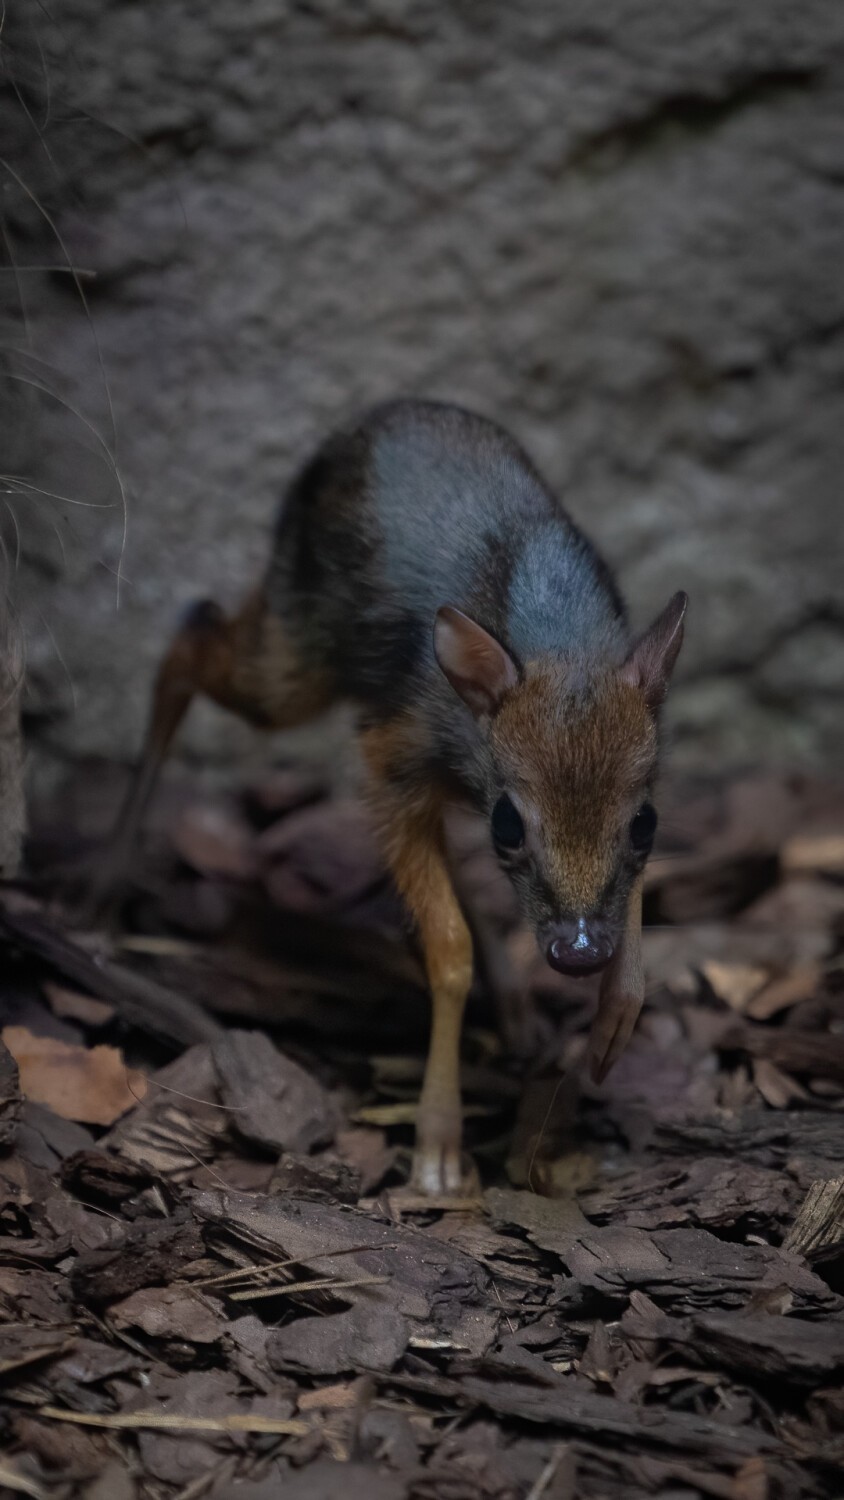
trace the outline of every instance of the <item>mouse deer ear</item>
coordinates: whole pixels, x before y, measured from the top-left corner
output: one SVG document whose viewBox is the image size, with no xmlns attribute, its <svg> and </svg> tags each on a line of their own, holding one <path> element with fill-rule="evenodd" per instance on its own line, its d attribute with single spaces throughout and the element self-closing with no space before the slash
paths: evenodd
<svg viewBox="0 0 844 1500">
<path fill-rule="evenodd" d="M 665 698 L 670 678 L 683 640 L 684 618 L 688 603 L 688 595 L 680 590 L 671 599 L 665 608 L 645 633 L 636 642 L 621 669 L 621 678 L 642 691 L 650 708 L 655 710 Z"/>
<path fill-rule="evenodd" d="M 437 662 L 451 685 L 476 717 L 487 716 L 495 712 L 506 692 L 517 685 L 519 678 L 515 663 L 498 641 L 472 619 L 450 605 L 438 609 L 434 628 L 433 643 Z"/>
</svg>

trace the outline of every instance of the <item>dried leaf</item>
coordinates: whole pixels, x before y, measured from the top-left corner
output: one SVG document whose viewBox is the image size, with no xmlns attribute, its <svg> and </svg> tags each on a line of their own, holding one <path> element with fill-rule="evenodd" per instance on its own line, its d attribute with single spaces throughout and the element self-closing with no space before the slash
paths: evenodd
<svg viewBox="0 0 844 1500">
<path fill-rule="evenodd" d="M 54 1015 L 60 1018 L 74 1020 L 93 1027 L 97 1027 L 107 1024 L 115 1017 L 115 1007 L 106 1002 L 67 988 L 52 981 L 44 980 L 42 987 Z"/>
<path fill-rule="evenodd" d="M 805 1101 L 808 1096 L 805 1089 L 768 1059 L 753 1059 L 752 1068 L 753 1080 L 761 1095 L 772 1108 L 785 1108 L 798 1100 Z"/>
<path fill-rule="evenodd" d="M 804 964 L 772 979 L 748 1001 L 745 1012 L 749 1018 L 760 1021 L 768 1020 L 813 995 L 821 980 L 822 970 L 819 964 Z"/>
<path fill-rule="evenodd" d="M 702 972 L 715 994 L 726 1002 L 734 1010 L 740 1013 L 746 1012 L 749 1003 L 766 984 L 770 976 L 769 971 L 761 966 L 719 962 L 715 960 L 710 960 L 701 966 Z"/>
<path fill-rule="evenodd" d="M 3 1030 L 2 1039 L 19 1065 L 22 1093 L 37 1103 L 47 1105 L 65 1119 L 92 1124 L 110 1125 L 134 1106 L 146 1092 L 146 1079 L 142 1073 L 127 1069 L 122 1054 L 117 1048 L 102 1045 L 89 1049 L 49 1038 L 34 1036 L 26 1027 L 8 1026 Z"/>
<path fill-rule="evenodd" d="M 836 833 L 795 836 L 785 841 L 780 852 L 781 867 L 787 872 L 820 872 L 826 874 L 844 874 L 844 833 Z"/>
</svg>

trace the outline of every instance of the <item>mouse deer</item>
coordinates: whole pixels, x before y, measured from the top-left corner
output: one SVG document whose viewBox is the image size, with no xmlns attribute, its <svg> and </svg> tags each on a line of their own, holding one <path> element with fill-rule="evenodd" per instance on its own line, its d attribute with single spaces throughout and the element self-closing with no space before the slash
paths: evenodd
<svg viewBox="0 0 844 1500">
<path fill-rule="evenodd" d="M 405 400 L 380 406 L 326 442 L 290 485 L 277 525 L 265 576 L 231 617 L 207 600 L 190 609 L 159 668 L 142 764 L 118 824 L 110 871 L 124 863 L 163 759 L 193 695 L 202 693 L 260 727 L 283 729 L 303 723 L 342 699 L 354 704 L 371 802 L 389 866 L 418 931 L 431 995 L 431 1037 L 418 1113 L 413 1181 L 426 1194 L 457 1193 L 462 1182 L 459 1059 L 462 1016 L 473 973 L 473 943 L 450 873 L 444 838 L 445 805 L 458 797 L 486 818 L 491 845 L 550 966 L 567 975 L 603 974 L 590 1045 L 592 1074 L 599 1080 L 623 1051 L 642 1005 L 644 986 L 640 939 L 643 872 L 658 822 L 653 800 L 659 760 L 659 716 L 682 641 L 687 596 L 678 591 L 643 635 L 633 638 L 613 575 L 512 438 L 492 422 L 451 405 Z"/>
</svg>

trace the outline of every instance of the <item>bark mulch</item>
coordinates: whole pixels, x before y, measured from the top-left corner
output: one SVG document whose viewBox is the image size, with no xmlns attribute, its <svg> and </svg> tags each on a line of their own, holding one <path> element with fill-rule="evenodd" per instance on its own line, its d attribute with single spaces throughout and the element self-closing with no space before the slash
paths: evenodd
<svg viewBox="0 0 844 1500">
<path fill-rule="evenodd" d="M 68 868 L 90 859 L 120 790 L 116 768 L 82 767 L 55 817 L 45 808 L 33 838 L 29 879 L 0 890 L 0 1494 L 66 1500 L 436 1500 L 841 1499 L 844 1473 L 844 794 L 830 783 L 770 774 L 671 789 L 646 894 L 648 1000 L 630 1050 L 600 1088 L 582 1065 L 595 995 L 548 972 L 514 919 L 508 891 L 486 855 L 484 829 L 455 824 L 455 859 L 500 932 L 533 1006 L 533 1057 L 525 1064 L 505 1054 L 481 983 L 470 1007 L 463 1052 L 467 1143 L 474 1165 L 463 1200 L 448 1204 L 415 1199 L 405 1187 L 428 1017 L 420 970 L 360 808 L 293 763 L 233 793 L 193 796 L 178 776 L 167 784 L 115 933 L 86 930 L 63 898 Z"/>
</svg>

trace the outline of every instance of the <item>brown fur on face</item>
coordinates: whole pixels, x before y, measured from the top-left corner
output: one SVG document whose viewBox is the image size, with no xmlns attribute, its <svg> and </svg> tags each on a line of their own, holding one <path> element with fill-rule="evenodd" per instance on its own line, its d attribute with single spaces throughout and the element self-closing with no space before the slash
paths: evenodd
<svg viewBox="0 0 844 1500">
<path fill-rule="evenodd" d="M 570 659 L 546 660 L 526 666 L 523 682 L 506 696 L 490 725 L 491 801 L 507 791 L 521 815 L 526 829 L 525 849 L 509 863 L 510 873 L 527 915 L 538 929 L 560 917 L 599 915 L 621 928 L 626 897 L 642 858 L 634 856 L 629 843 L 629 823 L 645 799 L 656 768 L 658 731 L 643 694 L 612 668 L 589 669 Z"/>
</svg>

